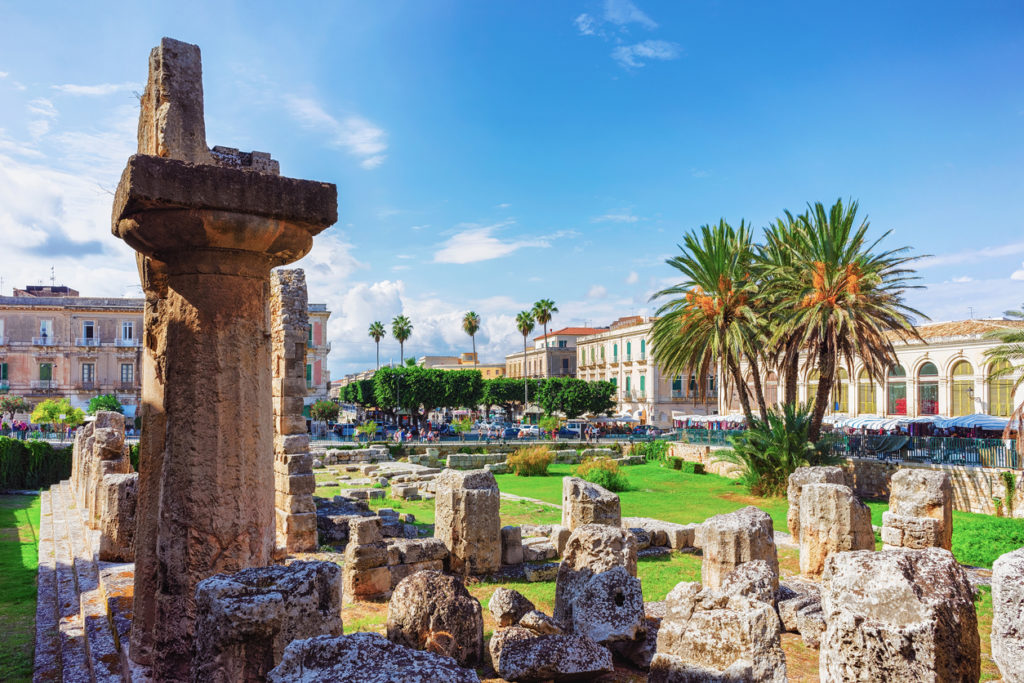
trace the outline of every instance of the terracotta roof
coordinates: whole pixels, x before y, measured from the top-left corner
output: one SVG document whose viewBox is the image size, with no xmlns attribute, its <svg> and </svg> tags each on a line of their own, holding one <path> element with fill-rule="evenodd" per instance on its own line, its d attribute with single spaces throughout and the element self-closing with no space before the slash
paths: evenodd
<svg viewBox="0 0 1024 683">
<path fill-rule="evenodd" d="M 595 334 L 606 331 L 607 328 L 572 327 L 571 327 L 567 327 L 549 332 L 546 336 L 542 335 L 534 338 L 535 341 L 541 340 L 547 337 L 561 335 L 570 335 L 581 336 Z"/>
<path fill-rule="evenodd" d="M 1024 320 L 992 319 L 972 319 L 968 320 L 931 323 L 917 326 L 917 331 L 924 340 L 928 340 L 955 337 L 973 337 L 980 336 L 989 331 L 1016 328 L 1024 328 Z M 900 339 L 899 335 L 891 332 L 890 337 L 893 341 Z"/>
</svg>

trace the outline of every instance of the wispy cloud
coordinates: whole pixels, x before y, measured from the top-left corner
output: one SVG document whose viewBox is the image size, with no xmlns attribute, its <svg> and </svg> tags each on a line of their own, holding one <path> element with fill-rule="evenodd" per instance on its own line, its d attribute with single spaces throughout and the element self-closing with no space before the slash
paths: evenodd
<svg viewBox="0 0 1024 683">
<path fill-rule="evenodd" d="M 987 259 L 1015 255 L 1024 253 L 1024 242 L 1016 242 L 1008 244 L 972 250 L 964 250 L 952 253 L 925 257 L 915 264 L 918 269 L 941 266 L 981 262 Z"/>
<path fill-rule="evenodd" d="M 678 58 L 680 54 L 679 47 L 674 43 L 662 40 L 647 40 L 631 45 L 623 45 L 615 48 L 612 53 L 613 58 L 621 65 L 628 68 L 636 68 L 643 67 L 648 60 L 672 60 Z"/>
<path fill-rule="evenodd" d="M 50 118 L 56 118 L 58 115 L 58 111 L 50 100 L 43 98 L 37 98 L 30 101 L 27 106 L 31 113 Z"/>
<path fill-rule="evenodd" d="M 441 245 L 434 255 L 434 262 L 445 263 L 463 264 L 489 260 L 506 256 L 524 248 L 546 248 L 551 246 L 550 238 L 542 237 L 514 240 L 501 238 L 495 234 L 502 228 L 508 226 L 512 222 L 505 222 L 484 227 L 476 224 L 462 224 L 463 229 L 453 235 Z"/>
<path fill-rule="evenodd" d="M 595 284 L 588 290 L 587 297 L 591 299 L 602 299 L 607 297 L 608 292 L 606 287 L 602 285 Z"/>
<path fill-rule="evenodd" d="M 337 118 L 328 113 L 320 104 L 311 98 L 295 96 L 287 96 L 285 100 L 288 112 L 302 125 L 309 129 L 325 132 L 329 135 L 328 144 L 333 147 L 344 149 L 352 155 L 360 158 L 360 164 L 363 168 L 372 169 L 381 165 L 387 157 L 384 153 L 388 148 L 386 132 L 365 118 L 355 115 L 349 115 L 342 118 Z"/>
<path fill-rule="evenodd" d="M 620 26 L 624 26 L 632 23 L 636 23 L 650 30 L 657 28 L 658 24 L 629 0 L 606 0 L 604 14 L 605 19 L 610 22 Z"/>
<path fill-rule="evenodd" d="M 104 96 L 123 91 L 140 90 L 142 86 L 138 83 L 128 82 L 122 83 L 108 83 L 92 85 L 65 84 L 57 85 L 53 85 L 52 88 L 63 93 L 76 96 Z"/>
<path fill-rule="evenodd" d="M 9 76 L 9 72 L 1 71 L 0 72 L 0 79 L 6 78 Z"/>
<path fill-rule="evenodd" d="M 598 28 L 599 21 L 587 13 L 583 13 L 576 17 L 574 21 L 581 35 L 595 35 Z"/>
<path fill-rule="evenodd" d="M 628 212 L 619 212 L 617 213 L 609 213 L 592 218 L 592 222 L 596 223 L 607 222 L 630 223 L 634 223 L 638 221 L 638 217 Z"/>
<path fill-rule="evenodd" d="M 637 283 L 639 279 L 639 274 L 635 271 L 631 271 L 628 275 L 625 280 L 626 284 L 632 285 Z"/>
</svg>

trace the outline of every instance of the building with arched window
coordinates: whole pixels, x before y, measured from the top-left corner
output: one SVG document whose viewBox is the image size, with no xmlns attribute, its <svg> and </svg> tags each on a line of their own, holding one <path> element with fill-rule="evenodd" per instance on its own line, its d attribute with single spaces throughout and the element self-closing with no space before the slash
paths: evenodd
<svg viewBox="0 0 1024 683">
<path fill-rule="evenodd" d="M 966 320 L 951 322 L 926 324 L 917 328 L 921 339 L 894 341 L 897 362 L 886 373 L 885 377 L 872 379 L 860 361 L 856 358 L 852 369 L 841 361 L 834 384 L 828 412 L 848 415 L 921 416 L 937 415 L 951 417 L 980 413 L 1007 417 L 1024 399 L 1024 388 L 1013 395 L 1012 387 L 1017 374 L 1006 374 L 1007 366 L 992 362 L 985 354 L 999 343 L 984 336 L 989 332 L 1009 328 L 1024 328 L 1024 320 Z M 798 396 L 801 401 L 814 401 L 820 379 L 818 369 L 804 367 L 798 383 Z M 774 373 L 768 373 L 764 384 L 765 402 L 772 404 L 783 400 Z M 721 399 L 719 412 L 728 413 L 738 409 L 738 400 L 733 396 Z"/>
</svg>

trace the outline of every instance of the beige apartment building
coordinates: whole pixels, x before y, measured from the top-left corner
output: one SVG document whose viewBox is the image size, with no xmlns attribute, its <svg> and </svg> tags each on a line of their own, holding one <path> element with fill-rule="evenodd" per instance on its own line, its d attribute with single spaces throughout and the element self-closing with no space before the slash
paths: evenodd
<svg viewBox="0 0 1024 683">
<path fill-rule="evenodd" d="M 665 375 L 650 355 L 650 334 L 654 319 L 640 316 L 628 316 L 616 320 L 607 328 L 577 339 L 577 356 L 578 376 L 587 381 L 609 381 L 617 386 L 617 414 L 628 414 L 643 423 L 663 427 L 671 426 L 673 412 L 688 414 L 712 414 L 718 410 L 718 382 L 713 374 L 700 380 L 694 375 Z M 705 397 L 701 399 L 699 381 L 705 382 Z"/>
<path fill-rule="evenodd" d="M 144 299 L 80 297 L 76 290 L 63 286 L 30 286 L 23 289 L 15 289 L 12 297 L 0 297 L 0 392 L 21 395 L 33 403 L 49 398 L 68 398 L 74 407 L 85 408 L 92 397 L 102 394 L 115 394 L 125 407 L 125 413 L 134 417 L 140 398 L 140 343 Z"/>
<path fill-rule="evenodd" d="M 39 285 L 14 290 L 12 297 L 0 297 L 0 392 L 21 395 L 33 404 L 48 398 L 67 398 L 74 407 L 85 408 L 91 398 L 103 394 L 115 394 L 125 408 L 125 415 L 135 417 L 141 396 L 140 370 L 144 299 L 82 297 L 71 287 Z M 326 340 L 326 323 L 330 313 L 324 304 L 309 304 L 310 329 L 308 341 L 306 374 L 308 391 L 307 404 L 328 396 L 330 379 L 326 361 L 331 346 Z"/>
<path fill-rule="evenodd" d="M 526 352 L 518 352 L 507 355 L 505 360 L 506 376 L 516 378 L 577 377 L 577 339 L 602 332 L 605 328 L 575 327 L 565 327 L 534 338 L 532 348 L 527 348 Z"/>
<path fill-rule="evenodd" d="M 980 413 L 1006 417 L 1024 400 L 1024 388 L 1013 394 L 1011 377 L 992 377 L 999 366 L 988 359 L 984 353 L 999 343 L 983 335 L 994 330 L 1024 327 L 1024 320 L 962 320 L 921 325 L 917 329 L 922 340 L 895 341 L 897 361 L 881 383 L 871 381 L 858 358 L 852 368 L 843 363 L 839 370 L 828 413 L 853 416 L 872 415 L 887 417 L 962 416 Z M 817 391 L 819 375 L 816 369 L 804 368 L 798 383 L 799 401 L 813 400 Z M 776 373 L 770 371 L 764 378 L 765 402 L 773 406 L 781 401 L 783 392 Z M 722 393 L 719 409 L 723 414 L 740 412 L 739 393 L 731 389 Z"/>
</svg>

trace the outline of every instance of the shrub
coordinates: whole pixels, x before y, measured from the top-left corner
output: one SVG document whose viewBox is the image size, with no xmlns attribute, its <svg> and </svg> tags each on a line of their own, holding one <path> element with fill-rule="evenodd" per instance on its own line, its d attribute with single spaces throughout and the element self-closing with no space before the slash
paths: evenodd
<svg viewBox="0 0 1024 683">
<path fill-rule="evenodd" d="M 680 470 L 684 473 L 691 474 L 705 474 L 704 464 L 700 463 L 683 461 L 678 459 L 675 462 L 675 468 Z"/>
<path fill-rule="evenodd" d="M 620 471 L 618 463 L 607 457 L 590 458 L 575 469 L 575 476 L 580 477 L 588 481 L 599 485 L 611 491 L 616 492 L 624 491 L 629 489 L 629 484 L 626 475 Z"/>
<path fill-rule="evenodd" d="M 555 456 L 544 446 L 533 446 L 518 449 L 508 457 L 508 465 L 517 476 L 546 476 L 548 468 Z"/>
<path fill-rule="evenodd" d="M 669 442 L 656 440 L 647 442 L 637 442 L 633 444 L 630 451 L 630 455 L 637 456 L 643 456 L 647 462 L 656 461 L 664 461 L 670 448 Z"/>
<path fill-rule="evenodd" d="M 72 447 L 55 448 L 45 441 L 22 441 L 0 436 L 0 489 L 38 489 L 46 487 L 70 477 Z"/>
<path fill-rule="evenodd" d="M 139 443 L 135 443 L 129 445 L 129 455 L 131 464 L 135 472 L 139 471 Z"/>
<path fill-rule="evenodd" d="M 755 418 L 753 425 L 741 434 L 730 438 L 734 451 L 724 451 L 718 454 L 718 459 L 739 465 L 742 471 L 740 480 L 752 494 L 762 496 L 780 496 L 785 494 L 789 476 L 797 467 L 826 464 L 833 460 L 826 455 L 826 449 L 811 443 L 808 439 L 811 417 L 809 406 L 785 405 L 781 411 L 770 410 L 766 422 Z"/>
</svg>

